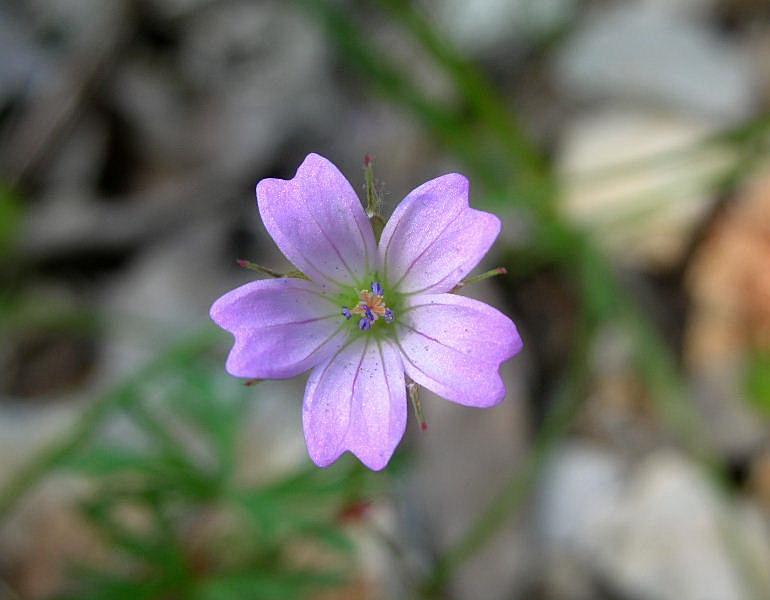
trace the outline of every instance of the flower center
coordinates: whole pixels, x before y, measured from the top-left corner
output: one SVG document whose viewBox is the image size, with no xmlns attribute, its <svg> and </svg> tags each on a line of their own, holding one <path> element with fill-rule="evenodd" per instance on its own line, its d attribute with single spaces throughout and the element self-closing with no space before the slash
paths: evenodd
<svg viewBox="0 0 770 600">
<path fill-rule="evenodd" d="M 342 315 L 349 320 L 355 315 L 359 317 L 358 326 L 363 332 L 369 330 L 378 319 L 382 319 L 384 322 L 389 323 L 393 321 L 394 317 L 392 310 L 387 307 L 384 298 L 384 291 L 381 284 L 376 281 L 371 283 L 371 290 L 361 290 L 358 295 L 359 302 L 355 307 L 351 308 L 344 306 L 342 308 Z"/>
</svg>

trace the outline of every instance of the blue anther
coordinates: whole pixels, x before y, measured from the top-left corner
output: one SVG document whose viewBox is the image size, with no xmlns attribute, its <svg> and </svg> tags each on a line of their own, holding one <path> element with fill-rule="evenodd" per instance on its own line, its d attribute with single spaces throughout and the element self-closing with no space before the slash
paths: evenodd
<svg viewBox="0 0 770 600">
<path fill-rule="evenodd" d="M 362 317 L 359 321 L 358 325 L 360 330 L 365 331 L 369 330 L 370 329 L 372 325 L 372 321 L 365 317 Z"/>
<path fill-rule="evenodd" d="M 374 322 L 375 318 L 369 306 L 365 305 L 361 305 L 364 310 L 366 318 L 371 322 Z"/>
<path fill-rule="evenodd" d="M 342 307 L 342 314 L 345 318 L 349 320 L 352 316 L 352 314 L 350 310 L 346 307 Z"/>
<path fill-rule="evenodd" d="M 371 292 L 378 296 L 382 296 L 384 292 L 383 291 L 382 285 L 378 282 L 375 282 L 377 281 L 371 283 Z"/>
<path fill-rule="evenodd" d="M 391 309 L 387 308 L 383 317 L 384 321 L 387 323 L 392 323 L 394 319 L 394 315 Z"/>
</svg>

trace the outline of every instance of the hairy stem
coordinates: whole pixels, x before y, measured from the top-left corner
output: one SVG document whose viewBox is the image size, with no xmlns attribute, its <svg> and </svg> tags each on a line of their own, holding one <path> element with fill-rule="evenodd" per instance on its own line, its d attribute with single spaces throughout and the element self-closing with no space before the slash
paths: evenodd
<svg viewBox="0 0 770 600">
<path fill-rule="evenodd" d="M 455 292 L 468 285 L 494 277 L 507 274 L 508 272 L 505 267 L 498 267 L 496 268 L 463 280 L 454 287 L 450 292 Z"/>
</svg>

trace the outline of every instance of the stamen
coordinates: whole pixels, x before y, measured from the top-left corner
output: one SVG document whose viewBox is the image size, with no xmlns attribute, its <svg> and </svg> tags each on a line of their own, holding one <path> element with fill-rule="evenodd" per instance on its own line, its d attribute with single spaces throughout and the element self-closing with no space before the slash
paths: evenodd
<svg viewBox="0 0 770 600">
<path fill-rule="evenodd" d="M 392 323 L 394 320 L 394 312 L 386 306 L 383 287 L 379 282 L 373 281 L 370 285 L 371 290 L 360 290 L 359 295 L 359 302 L 355 307 L 351 309 L 346 306 L 342 306 L 342 314 L 346 319 L 350 319 L 354 315 L 361 317 L 358 323 L 359 330 L 366 331 L 372 328 L 377 320 L 382 319 L 387 323 Z"/>
<path fill-rule="evenodd" d="M 377 319 L 369 306 L 365 304 L 362 304 L 361 307 L 363 311 L 365 316 L 369 321 L 373 322 Z"/>
</svg>

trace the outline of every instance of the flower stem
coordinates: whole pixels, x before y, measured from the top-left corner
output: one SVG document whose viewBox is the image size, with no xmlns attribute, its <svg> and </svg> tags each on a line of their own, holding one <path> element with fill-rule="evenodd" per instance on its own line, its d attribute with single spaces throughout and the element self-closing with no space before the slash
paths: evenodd
<svg viewBox="0 0 770 600">
<path fill-rule="evenodd" d="M 458 569 L 481 549 L 518 510 L 528 497 L 551 453 L 568 431 L 586 395 L 589 376 L 588 357 L 592 330 L 595 326 L 584 308 L 573 336 L 573 349 L 564 382 L 558 390 L 551 409 L 546 416 L 522 467 L 515 472 L 499 493 L 454 546 L 441 555 L 420 589 L 424 598 L 444 598 L 447 584 Z"/>
</svg>

